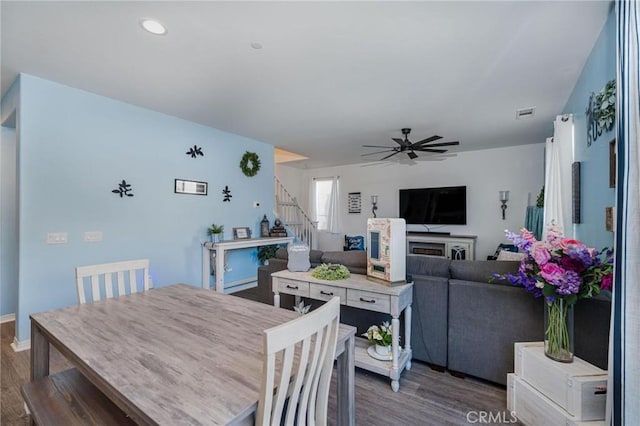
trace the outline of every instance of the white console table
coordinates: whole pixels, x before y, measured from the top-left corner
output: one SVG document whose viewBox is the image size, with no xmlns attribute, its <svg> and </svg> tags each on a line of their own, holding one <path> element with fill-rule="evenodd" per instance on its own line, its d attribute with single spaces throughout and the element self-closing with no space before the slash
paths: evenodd
<svg viewBox="0 0 640 426">
<path fill-rule="evenodd" d="M 475 260 L 475 250 L 476 236 L 452 235 L 432 233 L 407 233 L 406 239 L 407 243 L 407 255 L 421 255 L 443 257 L 453 260 Z"/>
<path fill-rule="evenodd" d="M 355 365 L 359 367 L 391 378 L 391 386 L 394 392 L 399 391 L 399 378 L 404 369 L 410 370 L 411 366 L 412 351 L 410 346 L 411 336 L 411 311 L 413 283 L 389 287 L 385 285 L 372 282 L 364 275 L 353 274 L 347 279 L 332 281 L 318 279 L 313 277 L 310 272 L 293 272 L 284 270 L 272 273 L 272 290 L 274 294 L 274 306 L 280 306 L 280 293 L 295 295 L 297 304 L 301 296 L 318 300 L 328 300 L 334 297 L 339 297 L 341 304 L 367 310 L 390 314 L 392 318 L 392 361 L 377 360 L 368 355 L 367 350 L 371 345 L 367 340 L 362 338 L 356 339 L 355 356 Z M 405 336 L 404 349 L 399 346 L 400 315 L 404 311 Z"/>
<path fill-rule="evenodd" d="M 225 284 L 224 280 L 225 264 L 225 255 L 227 251 L 231 250 L 251 248 L 256 248 L 262 246 L 284 244 L 292 243 L 293 237 L 269 237 L 265 238 L 244 239 L 224 241 L 215 243 L 211 242 L 206 242 L 202 244 L 202 288 L 210 289 L 210 281 L 212 258 L 214 261 L 215 287 L 215 291 L 223 293 L 231 293 L 256 286 L 257 277 L 255 276 L 236 281 L 230 282 Z"/>
</svg>

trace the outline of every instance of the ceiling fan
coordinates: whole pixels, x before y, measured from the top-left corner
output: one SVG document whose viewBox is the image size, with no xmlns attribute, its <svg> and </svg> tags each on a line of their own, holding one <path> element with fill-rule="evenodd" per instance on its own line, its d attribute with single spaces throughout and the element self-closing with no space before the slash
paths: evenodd
<svg viewBox="0 0 640 426">
<path fill-rule="evenodd" d="M 391 138 L 400 146 L 387 146 L 363 145 L 363 147 L 380 148 L 386 148 L 385 150 L 360 155 L 363 156 L 374 155 L 392 152 L 379 160 L 385 160 L 399 153 L 406 153 L 411 160 L 415 159 L 419 156 L 415 152 L 428 152 L 441 154 L 448 151 L 445 149 L 433 149 L 439 147 L 459 145 L 458 141 L 439 143 L 431 143 L 443 138 L 441 136 L 435 135 L 417 142 L 412 142 L 407 139 L 411 131 L 410 127 L 401 129 L 404 139 L 398 138 Z"/>
</svg>

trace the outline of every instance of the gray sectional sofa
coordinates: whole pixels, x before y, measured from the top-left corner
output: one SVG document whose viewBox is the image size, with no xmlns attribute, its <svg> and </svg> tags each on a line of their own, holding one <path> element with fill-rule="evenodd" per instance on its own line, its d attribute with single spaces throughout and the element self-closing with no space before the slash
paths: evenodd
<svg viewBox="0 0 640 426">
<path fill-rule="evenodd" d="M 520 262 L 449 260 L 442 258 L 414 255 L 408 255 L 407 260 L 407 271 L 414 283 L 411 345 L 413 350 L 413 359 L 425 362 L 437 369 L 445 369 L 506 385 L 506 374 L 513 371 L 514 360 L 513 343 L 519 341 L 543 341 L 543 300 L 534 298 L 522 288 L 490 279 L 493 273 L 515 272 Z M 577 356 L 605 369 L 607 368 L 608 327 L 610 315 L 610 302 L 603 298 L 580 300 L 575 309 L 575 352 Z M 272 305 L 271 273 L 287 268 L 287 250 L 278 250 L 275 258 L 269 260 L 269 265 L 258 267 L 258 287 L 237 293 L 236 295 Z M 311 250 L 310 257 L 312 267 L 325 263 L 337 263 L 345 265 L 352 273 L 366 274 L 366 253 L 362 251 L 324 252 Z M 341 321 L 355 325 L 360 333 L 364 333 L 369 326 L 389 319 L 387 315 L 341 306 Z M 281 295 L 281 307 L 290 308 L 294 303 L 293 296 Z M 308 300 L 313 306 L 322 302 Z"/>
</svg>

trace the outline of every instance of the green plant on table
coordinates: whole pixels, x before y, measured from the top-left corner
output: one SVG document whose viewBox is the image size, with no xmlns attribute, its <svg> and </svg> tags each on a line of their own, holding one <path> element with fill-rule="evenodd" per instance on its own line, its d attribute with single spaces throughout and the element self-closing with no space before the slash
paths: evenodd
<svg viewBox="0 0 640 426">
<path fill-rule="evenodd" d="M 350 276 L 349 270 L 343 265 L 335 264 L 324 264 L 324 263 L 312 270 L 312 275 L 314 278 L 326 280 L 337 280 L 349 278 Z"/>
<path fill-rule="evenodd" d="M 224 225 L 220 225 L 212 224 L 207 230 L 207 235 L 211 236 L 212 235 L 220 234 L 224 232 Z"/>
</svg>

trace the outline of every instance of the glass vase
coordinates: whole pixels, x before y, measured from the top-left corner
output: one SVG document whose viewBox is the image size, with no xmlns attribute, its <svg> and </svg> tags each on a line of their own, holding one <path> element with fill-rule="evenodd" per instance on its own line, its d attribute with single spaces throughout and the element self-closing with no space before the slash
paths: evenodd
<svg viewBox="0 0 640 426">
<path fill-rule="evenodd" d="M 560 362 L 569 363 L 573 362 L 574 340 L 573 325 L 573 304 L 568 304 L 563 298 L 557 298 L 552 302 L 546 302 L 544 319 L 545 323 L 545 342 L 544 340 L 545 355 L 554 360 Z"/>
</svg>

